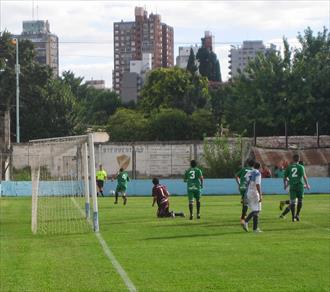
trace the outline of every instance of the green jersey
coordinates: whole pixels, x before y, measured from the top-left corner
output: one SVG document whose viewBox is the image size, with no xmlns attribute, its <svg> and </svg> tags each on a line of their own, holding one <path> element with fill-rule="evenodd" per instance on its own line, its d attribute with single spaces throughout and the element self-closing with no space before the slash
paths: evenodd
<svg viewBox="0 0 330 292">
<path fill-rule="evenodd" d="M 240 188 L 245 188 L 247 187 L 246 183 L 246 179 L 245 176 L 248 171 L 252 169 L 251 167 L 244 167 L 235 174 L 235 177 L 239 177 L 240 181 Z"/>
<path fill-rule="evenodd" d="M 127 172 L 123 171 L 124 172 L 119 172 L 116 178 L 117 178 L 117 180 L 118 186 L 123 187 L 126 189 L 127 187 L 128 181 L 130 180 Z"/>
<path fill-rule="evenodd" d="M 188 183 L 187 184 L 188 189 L 193 190 L 200 190 L 201 188 L 201 180 L 203 177 L 202 171 L 197 167 L 193 167 L 186 170 L 184 178 L 184 181 Z"/>
<path fill-rule="evenodd" d="M 290 187 L 293 187 L 299 185 L 304 185 L 304 181 L 303 178 L 305 174 L 305 170 L 303 165 L 296 163 L 292 163 L 294 164 L 291 164 L 286 168 L 284 176 L 285 179 L 288 178 Z"/>
</svg>

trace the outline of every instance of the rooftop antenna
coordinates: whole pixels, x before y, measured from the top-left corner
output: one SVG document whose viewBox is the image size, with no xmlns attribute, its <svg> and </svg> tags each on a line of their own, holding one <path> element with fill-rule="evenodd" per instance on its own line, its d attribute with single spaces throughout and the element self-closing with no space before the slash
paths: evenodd
<svg viewBox="0 0 330 292">
<path fill-rule="evenodd" d="M 2 30 L 2 23 L 1 25 L 2 13 L 1 4 L 1 0 L 0 1 L 0 33 Z"/>
<path fill-rule="evenodd" d="M 37 4 L 37 21 L 39 19 L 38 12 L 39 6 Z"/>
<path fill-rule="evenodd" d="M 34 0 L 32 0 L 32 20 L 36 20 L 34 18 Z"/>
</svg>

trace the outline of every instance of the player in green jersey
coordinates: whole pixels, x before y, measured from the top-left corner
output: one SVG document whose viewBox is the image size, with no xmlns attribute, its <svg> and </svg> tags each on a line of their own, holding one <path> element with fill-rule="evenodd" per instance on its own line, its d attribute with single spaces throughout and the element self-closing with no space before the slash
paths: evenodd
<svg viewBox="0 0 330 292">
<path fill-rule="evenodd" d="M 290 201 L 289 199 L 287 200 L 281 200 L 280 202 L 279 209 L 282 211 L 285 205 L 287 206 L 283 213 L 280 216 L 280 217 L 282 220 L 285 216 L 290 210 Z M 299 162 L 299 164 L 304 165 L 304 163 L 301 159 Z M 284 167 L 282 179 L 284 176 L 285 168 Z"/>
<path fill-rule="evenodd" d="M 96 177 L 97 191 L 97 195 L 98 197 L 100 193 L 102 197 L 104 196 L 103 192 L 104 182 L 106 181 L 107 177 L 107 173 L 103 168 L 101 164 L 99 165 L 99 169 L 96 173 Z"/>
<path fill-rule="evenodd" d="M 242 210 L 241 215 L 241 222 L 242 224 L 246 216 L 248 208 L 247 200 L 246 195 L 247 188 L 247 184 L 245 176 L 248 171 L 251 170 L 254 164 L 254 160 L 250 159 L 252 160 L 248 160 L 247 165 L 238 171 L 235 175 L 235 179 L 238 185 L 238 189 L 240 193 L 241 197 Z"/>
<path fill-rule="evenodd" d="M 190 219 L 191 221 L 193 218 L 193 206 L 194 200 L 196 200 L 197 218 L 198 219 L 200 219 L 200 204 L 201 190 L 203 187 L 203 175 L 201 169 L 197 167 L 197 164 L 195 160 L 191 160 L 190 165 L 191 167 L 185 171 L 184 180 L 187 184 L 187 191 L 189 203 Z"/>
<path fill-rule="evenodd" d="M 123 199 L 123 204 L 126 205 L 127 201 L 126 192 L 128 183 L 130 180 L 128 173 L 122 168 L 121 167 L 116 177 L 117 181 L 117 186 L 115 192 L 115 200 L 114 204 L 117 204 L 118 202 L 118 196 L 121 195 Z"/>
<path fill-rule="evenodd" d="M 291 210 L 292 217 L 292 221 L 300 221 L 300 212 L 302 207 L 302 203 L 304 194 L 304 187 L 310 189 L 304 167 L 303 165 L 299 164 L 299 154 L 294 154 L 293 157 L 293 163 L 288 166 L 285 171 L 284 178 L 283 183 L 284 181 L 284 189 L 286 189 L 289 185 L 290 204 L 280 216 L 282 218 Z M 297 209 L 296 214 L 295 211 L 296 200 L 298 200 Z"/>
</svg>

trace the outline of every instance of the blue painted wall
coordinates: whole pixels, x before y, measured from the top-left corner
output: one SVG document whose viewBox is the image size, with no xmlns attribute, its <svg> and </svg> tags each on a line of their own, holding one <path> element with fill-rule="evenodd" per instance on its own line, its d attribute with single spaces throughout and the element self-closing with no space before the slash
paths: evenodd
<svg viewBox="0 0 330 292">
<path fill-rule="evenodd" d="M 238 194 L 238 190 L 237 185 L 234 179 L 205 179 L 203 194 L 208 195 L 225 195 Z M 3 196 L 31 196 L 31 182 L 17 181 L 2 181 L 0 184 L 0 194 Z M 127 192 L 128 195 L 140 196 L 151 195 L 152 184 L 151 180 L 132 180 L 129 184 Z M 282 179 L 271 178 L 262 180 L 262 189 L 264 194 L 288 194 L 283 188 L 283 183 Z M 44 194 L 52 194 L 56 193 L 61 194 L 69 193 L 72 188 L 72 184 L 69 182 L 42 182 L 44 191 Z M 308 193 L 330 193 L 330 178 L 327 177 L 317 178 L 309 178 L 309 182 L 311 186 L 311 190 L 305 192 Z M 159 182 L 166 185 L 171 194 L 176 195 L 186 195 L 186 184 L 181 179 L 164 179 Z M 104 188 L 105 195 L 109 196 L 111 190 L 115 190 L 116 186 L 116 182 L 107 181 Z M 60 191 L 55 191 L 56 187 L 56 183 L 60 185 L 59 189 Z M 78 183 L 79 188 L 83 187 L 82 183 Z"/>
</svg>

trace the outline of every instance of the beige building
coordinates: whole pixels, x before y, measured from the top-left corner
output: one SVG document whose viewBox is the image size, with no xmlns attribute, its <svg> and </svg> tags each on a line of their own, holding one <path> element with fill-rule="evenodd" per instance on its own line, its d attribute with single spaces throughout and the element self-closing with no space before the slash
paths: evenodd
<svg viewBox="0 0 330 292">
<path fill-rule="evenodd" d="M 88 80 L 84 83 L 89 87 L 92 87 L 96 89 L 105 89 L 105 81 L 103 80 Z"/>
<path fill-rule="evenodd" d="M 48 21 L 40 20 L 33 20 L 31 21 L 23 21 L 23 32 L 17 36 L 18 39 L 22 39 L 29 40 L 34 44 L 36 53 L 36 59 L 40 64 L 44 64 L 48 65 L 52 68 L 54 76 L 59 76 L 59 56 L 58 37 L 50 32 L 50 27 Z"/>
</svg>

